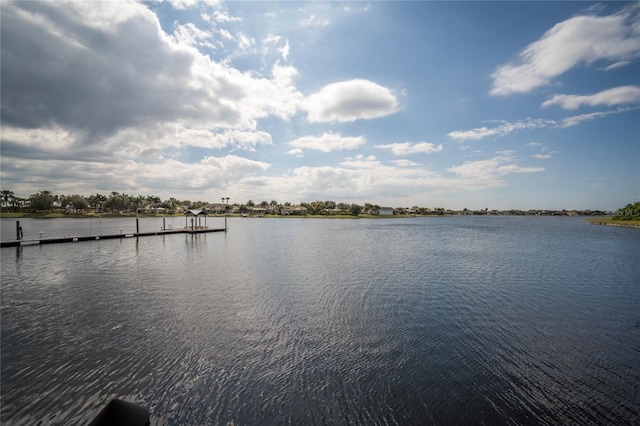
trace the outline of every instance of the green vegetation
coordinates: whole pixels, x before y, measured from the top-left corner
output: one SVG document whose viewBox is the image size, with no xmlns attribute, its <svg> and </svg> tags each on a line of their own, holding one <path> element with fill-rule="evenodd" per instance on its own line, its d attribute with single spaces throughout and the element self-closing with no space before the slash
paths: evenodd
<svg viewBox="0 0 640 426">
<path fill-rule="evenodd" d="M 109 216 L 156 216 L 179 215 L 190 209 L 202 209 L 213 215 L 237 215 L 257 217 L 313 217 L 336 218 L 362 218 L 379 217 L 380 206 L 369 203 L 362 204 L 337 202 L 331 200 L 306 202 L 295 205 L 289 202 L 279 203 L 275 200 L 256 202 L 249 200 L 245 203 L 228 204 L 229 198 L 222 197 L 220 202 L 212 203 L 204 201 L 179 200 L 173 197 L 163 201 L 160 197 L 153 195 L 131 195 L 114 191 L 107 195 L 98 193 L 87 197 L 78 194 L 68 195 L 58 195 L 48 191 L 41 191 L 26 198 L 17 197 L 12 190 L 1 190 L 0 216 L 5 217 L 90 217 L 94 215 Z M 443 216 L 446 211 L 442 208 L 425 208 L 414 206 L 410 208 L 398 207 L 393 209 L 393 215 L 387 215 L 383 217 L 403 217 L 421 215 L 438 215 Z"/>
<path fill-rule="evenodd" d="M 58 195 L 46 190 L 35 193 L 26 198 L 17 197 L 12 190 L 0 190 L 0 216 L 5 217 L 91 217 L 95 215 L 108 216 L 145 216 L 158 217 L 180 215 L 190 209 L 203 209 L 210 215 L 231 215 L 247 217 L 296 217 L 347 218 L 393 218 L 425 216 L 478 215 L 521 215 L 590 216 L 597 217 L 610 216 L 611 212 L 595 210 L 491 210 L 487 208 L 479 210 L 462 209 L 454 211 L 440 207 L 382 207 L 376 204 L 368 203 L 361 204 L 318 200 L 295 205 L 289 202 L 280 203 L 275 200 L 255 202 L 249 199 L 246 203 L 237 203 L 229 204 L 229 198 L 223 197 L 216 202 L 180 200 L 172 197 L 164 200 L 155 195 L 132 195 L 113 191 L 108 194 L 96 194 L 85 196 L 77 194 L 67 195 Z M 640 220 L 640 201 L 618 210 L 614 219 L 627 221 Z"/>
<path fill-rule="evenodd" d="M 624 207 L 617 210 L 612 218 L 617 221 L 640 221 L 640 201 L 628 204 Z"/>
<path fill-rule="evenodd" d="M 627 227 L 640 228 L 640 202 L 626 204 L 626 206 L 617 210 L 612 217 L 601 218 L 587 219 L 588 222 L 593 224 L 615 226 Z"/>
</svg>

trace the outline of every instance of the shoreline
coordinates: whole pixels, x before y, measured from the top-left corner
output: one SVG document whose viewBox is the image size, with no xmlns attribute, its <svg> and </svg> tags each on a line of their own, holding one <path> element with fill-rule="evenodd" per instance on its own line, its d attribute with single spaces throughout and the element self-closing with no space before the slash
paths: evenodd
<svg viewBox="0 0 640 426">
<path fill-rule="evenodd" d="M 612 226 L 619 227 L 640 229 L 640 220 L 629 220 L 631 221 L 614 220 L 610 218 L 599 218 L 597 219 L 586 219 L 587 222 L 594 225 L 608 226 Z"/>
</svg>

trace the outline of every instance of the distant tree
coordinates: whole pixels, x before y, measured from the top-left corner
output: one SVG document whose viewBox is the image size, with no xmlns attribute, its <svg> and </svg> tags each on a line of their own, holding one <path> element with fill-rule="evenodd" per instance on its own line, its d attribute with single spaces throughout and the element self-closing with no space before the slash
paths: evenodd
<svg viewBox="0 0 640 426">
<path fill-rule="evenodd" d="M 175 206 L 177 205 L 178 201 L 178 200 L 172 197 L 170 197 L 167 201 L 170 207 L 169 208 L 170 214 L 174 214 L 175 212 Z"/>
<path fill-rule="evenodd" d="M 30 204 L 30 208 L 35 211 L 49 211 L 53 209 L 54 197 L 50 191 L 41 191 L 40 193 L 34 194 L 29 197 Z"/>
<path fill-rule="evenodd" d="M 316 213 L 316 210 L 314 205 L 311 203 L 301 202 L 300 205 L 305 208 L 307 209 L 307 213 L 313 215 L 317 214 Z"/>
<path fill-rule="evenodd" d="M 162 202 L 160 197 L 155 195 L 148 195 L 147 194 L 146 199 L 152 206 L 156 206 L 160 204 Z"/>
<path fill-rule="evenodd" d="M 101 211 L 104 203 L 108 198 L 107 196 L 99 193 L 95 194 L 88 197 L 88 202 L 91 208 L 93 208 L 95 212 Z"/>
<path fill-rule="evenodd" d="M 110 197 L 103 204 L 104 208 L 108 209 L 114 212 L 118 212 L 128 210 L 130 209 L 132 203 L 130 198 L 125 194 L 120 194 L 116 192 L 112 192 Z"/>
<path fill-rule="evenodd" d="M 130 196 L 130 199 L 132 203 L 132 207 L 137 213 L 147 205 L 146 196 L 140 195 L 136 196 Z"/>
<path fill-rule="evenodd" d="M 359 205 L 355 204 L 351 204 L 349 208 L 350 215 L 357 216 L 362 212 L 362 207 Z"/>
<path fill-rule="evenodd" d="M 191 204 L 191 208 L 194 209 L 201 209 L 206 205 L 210 203 L 203 201 L 202 201 L 195 201 Z"/>
<path fill-rule="evenodd" d="M 624 207 L 617 210 L 614 215 L 613 218 L 617 220 L 640 220 L 640 201 L 628 204 Z"/>
<path fill-rule="evenodd" d="M 248 200 L 249 201 L 245 204 L 250 208 L 255 206 L 255 204 L 252 200 Z"/>
<path fill-rule="evenodd" d="M 71 206 L 77 210 L 85 210 L 89 207 L 89 203 L 86 198 L 80 195 L 77 194 L 65 196 L 61 199 L 62 207 L 66 208 L 67 206 Z"/>
</svg>

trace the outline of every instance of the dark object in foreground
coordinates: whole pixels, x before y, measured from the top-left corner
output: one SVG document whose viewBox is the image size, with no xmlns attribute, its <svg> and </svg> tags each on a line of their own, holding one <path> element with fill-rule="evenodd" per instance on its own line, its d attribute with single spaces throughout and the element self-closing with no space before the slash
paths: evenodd
<svg viewBox="0 0 640 426">
<path fill-rule="evenodd" d="M 112 425 L 116 426 L 150 426 L 150 417 L 149 410 L 141 406 L 132 403 L 117 399 L 112 399 L 89 424 L 89 426 L 108 426 Z"/>
</svg>

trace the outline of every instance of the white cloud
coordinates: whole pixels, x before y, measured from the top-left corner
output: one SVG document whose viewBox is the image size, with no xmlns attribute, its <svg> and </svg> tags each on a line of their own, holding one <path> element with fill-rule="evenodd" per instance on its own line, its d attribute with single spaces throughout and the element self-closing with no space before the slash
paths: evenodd
<svg viewBox="0 0 640 426">
<path fill-rule="evenodd" d="M 290 45 L 288 40 L 280 36 L 275 35 L 270 33 L 268 36 L 261 40 L 262 47 L 261 51 L 262 55 L 265 59 L 262 59 L 266 61 L 269 59 L 266 59 L 271 52 L 273 45 L 282 60 L 287 61 L 289 56 L 290 50 Z"/>
<path fill-rule="evenodd" d="M 210 6 L 218 6 L 220 2 L 219 0 L 168 0 L 168 2 L 174 9 L 179 10 L 185 10 L 190 9 L 199 4 L 206 4 Z"/>
<path fill-rule="evenodd" d="M 235 41 L 235 39 L 231 33 L 225 29 L 219 29 L 219 31 L 218 31 L 221 36 L 226 39 L 229 40 Z"/>
<path fill-rule="evenodd" d="M 248 36 L 243 33 L 239 32 L 241 33 L 238 33 L 236 38 L 238 42 L 240 49 L 244 52 L 248 52 L 256 43 L 254 38 Z"/>
<path fill-rule="evenodd" d="M 340 164 L 346 167 L 352 168 L 365 169 L 369 169 L 381 166 L 380 163 L 375 156 L 366 156 L 359 154 L 354 158 L 348 157 Z"/>
<path fill-rule="evenodd" d="M 541 159 L 548 159 L 552 158 L 552 153 L 548 153 L 544 154 L 535 154 L 531 156 L 532 158 Z"/>
<path fill-rule="evenodd" d="M 620 61 L 615 63 L 614 63 L 604 68 L 604 71 L 609 71 L 626 66 L 626 65 L 630 64 L 630 61 Z"/>
<path fill-rule="evenodd" d="M 452 166 L 446 170 L 450 172 L 462 177 L 478 179 L 493 179 L 501 175 L 516 173 L 528 173 L 541 172 L 545 170 L 544 168 L 534 167 L 521 167 L 515 164 L 515 158 L 509 155 L 505 156 L 503 155 L 484 160 L 472 161 L 468 161 L 458 166 Z"/>
<path fill-rule="evenodd" d="M 522 129 L 543 128 L 555 124 L 555 122 L 538 119 L 532 119 L 528 118 L 528 119 L 512 123 L 508 122 L 504 122 L 501 125 L 491 128 L 484 126 L 482 127 L 464 131 L 459 130 L 446 133 L 450 138 L 459 141 L 474 141 L 483 139 L 492 136 L 503 136 Z"/>
<path fill-rule="evenodd" d="M 119 192 L 159 194 L 162 198 L 172 196 L 189 197 L 193 196 L 200 199 L 208 194 L 217 196 L 220 191 L 232 187 L 240 186 L 265 172 L 270 166 L 269 164 L 232 155 L 221 157 L 206 157 L 195 163 L 187 163 L 170 159 L 148 163 L 133 160 L 93 161 L 50 158 L 42 159 L 32 158 L 12 159 L 11 164 L 3 165 L 3 172 L 10 167 L 13 171 L 38 169 L 38 173 L 28 182 L 18 182 L 12 186 L 12 190 L 29 194 L 36 188 L 46 188 L 56 193 L 75 193 L 88 194 L 114 190 Z M 85 177 L 81 180 L 62 178 L 66 176 L 76 176 L 78 173 Z"/>
<path fill-rule="evenodd" d="M 609 115 L 616 114 L 622 112 L 628 111 L 630 109 L 620 109 L 612 111 L 596 112 L 567 117 L 562 120 L 557 126 L 563 128 L 571 127 L 575 126 L 583 122 L 590 121 L 594 119 L 605 117 Z"/>
<path fill-rule="evenodd" d="M 368 202 L 382 200 L 394 205 L 400 205 L 413 202 L 417 199 L 431 200 L 439 194 L 449 194 L 461 191 L 471 191 L 504 186 L 508 183 L 505 177 L 512 173 L 520 173 L 542 171 L 543 168 L 519 167 L 513 159 L 506 159 L 492 168 L 486 167 L 485 177 L 478 173 L 471 173 L 465 176 L 444 177 L 433 171 L 420 167 L 415 163 L 402 160 L 392 162 L 395 166 L 381 164 L 375 157 L 358 155 L 352 158 L 347 158 L 337 167 L 312 167 L 306 166 L 295 169 L 281 177 L 265 179 L 270 187 L 277 187 L 284 197 L 303 200 L 324 199 L 329 192 L 333 200 L 345 200 L 351 202 Z"/>
<path fill-rule="evenodd" d="M 319 136 L 305 136 L 292 141 L 288 143 L 292 147 L 300 149 L 310 149 L 325 152 L 329 152 L 339 150 L 355 149 L 360 146 L 365 144 L 366 140 L 363 136 L 353 137 L 345 137 L 338 133 L 327 132 Z"/>
<path fill-rule="evenodd" d="M 445 188 L 458 188 L 467 184 L 459 181 L 441 178 L 435 173 L 421 168 L 400 168 L 382 165 L 375 157 L 356 156 L 355 158 L 347 158 L 337 167 L 312 167 L 306 166 L 295 169 L 288 174 L 280 178 L 269 178 L 269 184 L 278 187 L 284 195 L 291 194 L 291 199 L 322 199 L 329 193 L 334 200 L 344 200 L 350 202 L 361 202 L 397 199 L 416 196 L 416 192 L 439 191 Z"/>
<path fill-rule="evenodd" d="M 287 155 L 291 155 L 300 158 L 304 157 L 304 153 L 302 149 L 298 148 L 295 148 L 286 152 Z"/>
<path fill-rule="evenodd" d="M 289 42 L 287 39 L 285 42 L 285 45 L 281 48 L 279 50 L 284 60 L 287 60 L 290 52 L 290 47 Z"/>
<path fill-rule="evenodd" d="M 619 13 L 607 16 L 595 16 L 591 15 L 577 16 L 556 24 L 538 40 L 527 46 L 519 55 L 519 61 L 499 66 L 491 76 L 494 80 L 490 95 L 508 95 L 516 93 L 527 93 L 538 87 L 549 84 L 552 79 L 581 64 L 591 64 L 597 61 L 607 61 L 617 66 L 633 58 L 640 56 L 640 31 L 637 24 L 638 7 L 628 7 Z"/>
<path fill-rule="evenodd" d="M 220 11 L 216 11 L 214 14 L 214 19 L 218 22 L 223 23 L 234 22 L 238 22 L 242 21 L 242 18 L 237 17 L 233 17 Z"/>
<path fill-rule="evenodd" d="M 563 108 L 569 110 L 576 109 L 584 105 L 591 106 L 605 105 L 609 106 L 627 104 L 640 103 L 640 87 L 636 86 L 621 86 L 602 91 L 591 95 L 556 95 L 542 104 L 543 108 L 553 105 L 559 105 Z"/>
<path fill-rule="evenodd" d="M 539 153 L 531 155 L 532 158 L 539 159 L 549 159 L 553 157 L 553 155 L 557 153 L 557 151 L 550 151 L 548 146 L 544 146 L 543 147 L 541 143 L 535 143 L 534 142 L 526 144 L 526 146 L 533 147 L 542 147 L 539 149 Z"/>
<path fill-rule="evenodd" d="M 273 145 L 271 137 L 268 133 L 260 131 L 251 132 L 235 130 L 230 130 L 219 134 L 213 135 L 212 139 L 216 144 L 226 146 L 231 145 L 238 149 L 250 151 L 255 151 L 255 147 L 259 145 Z"/>
<path fill-rule="evenodd" d="M 306 103 L 309 122 L 350 122 L 360 119 L 371 119 L 385 116 L 395 113 L 398 107 L 397 99 L 389 89 L 367 80 L 356 79 L 348 81 L 329 84 L 316 93 L 308 97 Z"/>
<path fill-rule="evenodd" d="M 262 41 L 263 44 L 271 44 L 269 43 L 275 44 L 279 43 L 282 39 L 282 38 L 283 37 L 269 33 Z"/>
<path fill-rule="evenodd" d="M 622 113 L 639 109 L 640 107 L 620 107 L 615 110 L 595 112 L 581 115 L 566 117 L 558 121 L 554 120 L 532 119 L 528 119 L 515 122 L 504 122 L 501 125 L 491 128 L 485 126 L 465 131 L 461 130 L 454 131 L 447 133 L 450 138 L 461 142 L 468 141 L 477 141 L 492 136 L 498 137 L 507 135 L 515 131 L 526 129 L 534 129 L 550 127 L 555 127 L 562 128 L 571 127 L 587 121 L 615 114 Z M 535 141 L 528 144 L 528 146 L 535 146 Z"/>
<path fill-rule="evenodd" d="M 78 136 L 73 132 L 55 124 L 53 125 L 30 129 L 30 128 L 25 129 L 6 125 L 2 125 L 2 140 L 18 144 L 32 151 L 39 150 L 60 150 L 71 149 Z"/>
<path fill-rule="evenodd" d="M 298 24 L 303 27 L 325 27 L 331 24 L 331 20 L 328 18 L 322 18 L 312 14 L 307 17 L 303 19 Z"/>
<path fill-rule="evenodd" d="M 400 167 L 409 167 L 418 166 L 419 164 L 409 160 L 405 159 L 400 159 L 396 160 L 393 160 L 390 162 Z"/>
<path fill-rule="evenodd" d="M 157 16 L 141 4 L 102 2 L 97 3 L 73 2 L 67 3 L 20 2 L 2 4 L 3 24 L 2 32 L 3 42 L 2 56 L 3 84 L 2 91 L 3 125 L 31 128 L 53 124 L 84 134 L 86 143 L 91 143 L 131 127 L 154 127 L 158 123 L 173 123 L 192 128 L 254 130 L 258 119 L 273 116 L 288 120 L 298 110 L 302 96 L 292 83 L 297 73 L 293 67 L 274 66 L 272 79 L 241 72 L 225 63 L 217 63 L 190 46 L 208 39 L 208 33 L 193 26 L 181 26 L 176 36 L 172 38 L 162 31 Z M 248 48 L 255 42 L 245 35 L 243 44 Z M 25 57 L 22 52 L 31 48 L 32 55 Z"/>
<path fill-rule="evenodd" d="M 429 153 L 440 152 L 444 149 L 442 144 L 436 145 L 428 142 L 424 142 L 414 143 L 406 142 L 404 143 L 397 143 L 382 145 L 376 145 L 375 148 L 382 149 L 389 149 L 394 155 L 399 156 L 403 156 L 411 154 L 422 153 Z"/>
<path fill-rule="evenodd" d="M 197 47 L 197 46 L 215 49 L 217 48 L 211 41 L 213 34 L 207 31 L 199 29 L 192 22 L 187 24 L 181 25 L 176 24 L 176 27 L 174 31 L 173 36 L 177 43 L 189 46 Z"/>
</svg>

